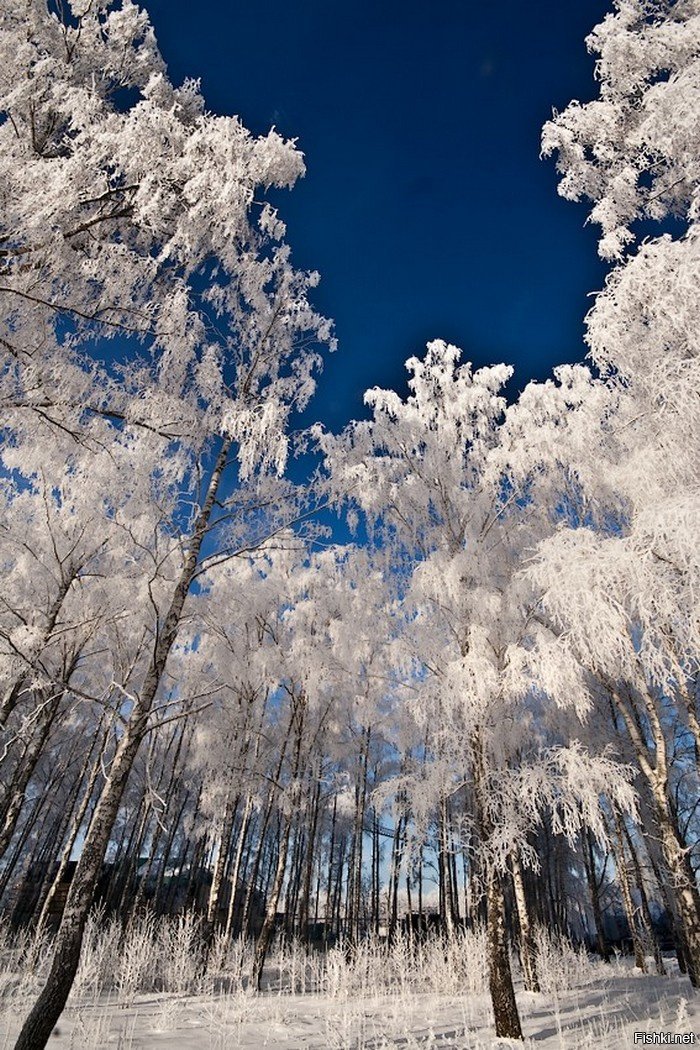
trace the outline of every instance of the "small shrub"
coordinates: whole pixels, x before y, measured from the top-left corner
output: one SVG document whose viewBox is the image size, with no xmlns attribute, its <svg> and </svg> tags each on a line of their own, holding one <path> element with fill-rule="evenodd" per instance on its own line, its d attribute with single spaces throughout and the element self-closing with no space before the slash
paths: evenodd
<svg viewBox="0 0 700 1050">
<path fill-rule="evenodd" d="M 601 977 L 600 968 L 592 959 L 583 946 L 577 948 L 566 938 L 557 936 L 541 925 L 535 932 L 537 968 L 541 992 L 547 994 L 558 994 L 589 983 L 594 978 L 599 982 Z"/>
</svg>

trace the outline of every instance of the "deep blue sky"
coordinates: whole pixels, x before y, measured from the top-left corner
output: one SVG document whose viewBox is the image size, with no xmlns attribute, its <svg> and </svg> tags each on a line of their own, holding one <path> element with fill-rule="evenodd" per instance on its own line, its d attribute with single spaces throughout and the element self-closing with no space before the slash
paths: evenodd
<svg viewBox="0 0 700 1050">
<path fill-rule="evenodd" d="M 323 278 L 314 302 L 336 322 L 340 350 L 328 360 L 310 415 L 335 429 L 362 413 L 362 392 L 374 384 L 404 389 L 403 361 L 435 336 L 457 343 L 476 365 L 506 360 L 516 366 L 518 384 L 547 375 L 555 364 L 583 358 L 582 319 L 590 303 L 586 293 L 601 287 L 604 271 L 596 258 L 594 229 L 584 226 L 586 209 L 558 198 L 553 162 L 539 160 L 539 129 L 554 107 L 594 97 L 593 62 L 583 38 L 612 6 L 603 0 L 365 0 L 267 0 L 262 4 L 210 0 L 145 0 L 172 77 L 200 76 L 208 109 L 238 114 L 251 130 L 262 133 L 273 124 L 286 136 L 296 137 L 307 161 L 308 175 L 280 203 L 297 265 L 319 270 Z"/>
</svg>

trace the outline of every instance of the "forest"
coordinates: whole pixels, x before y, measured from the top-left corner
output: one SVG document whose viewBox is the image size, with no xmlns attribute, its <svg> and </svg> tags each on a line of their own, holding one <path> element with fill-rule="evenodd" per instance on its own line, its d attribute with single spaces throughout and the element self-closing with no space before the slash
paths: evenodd
<svg viewBox="0 0 700 1050">
<path fill-rule="evenodd" d="M 605 968 L 627 953 L 640 974 L 681 970 L 689 998 L 700 983 L 700 682 L 700 1 L 620 0 L 585 41 L 596 62 L 598 97 L 554 114 L 542 131 L 542 153 L 556 164 L 562 197 L 587 203 L 609 274 L 587 313 L 582 360 L 509 396 L 510 366 L 471 367 L 458 348 L 438 339 L 407 361 L 408 391 L 368 390 L 365 417 L 334 434 L 322 425 L 298 428 L 335 330 L 313 305 L 318 274 L 296 269 L 276 202 L 304 173 L 304 156 L 275 131 L 256 137 L 236 118 L 209 113 L 197 82 L 171 83 L 146 13 L 129 0 L 4 0 L 0 17 L 0 504 L 0 905 L 5 947 L 31 977 L 15 1050 L 45 1047 L 71 995 L 86 937 L 117 929 L 116 957 L 134 928 L 185 930 L 200 973 L 236 949 L 247 989 L 265 988 L 271 952 L 284 943 L 305 957 L 351 959 L 368 950 L 451 951 L 478 941 L 497 1039 L 522 1041 L 522 997 L 548 994 L 543 974 L 550 941 L 596 956 Z M 314 465 L 303 482 L 287 466 L 300 453 Z"/>
</svg>

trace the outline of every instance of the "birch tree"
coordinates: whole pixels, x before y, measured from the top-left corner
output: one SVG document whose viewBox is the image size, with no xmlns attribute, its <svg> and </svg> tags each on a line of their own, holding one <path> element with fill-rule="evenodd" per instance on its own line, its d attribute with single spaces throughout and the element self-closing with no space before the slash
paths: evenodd
<svg viewBox="0 0 700 1050">
<path fill-rule="evenodd" d="M 410 396 L 404 401 L 392 391 L 372 390 L 365 396 L 372 409 L 372 420 L 353 424 L 340 437 L 318 434 L 326 456 L 330 490 L 366 515 L 369 525 L 395 553 L 400 596 L 408 623 L 404 636 L 408 699 L 406 704 L 437 760 L 433 776 L 412 784 L 408 776 L 397 781 L 410 794 L 428 795 L 438 807 L 466 783 L 470 786 L 474 809 L 463 817 L 475 840 L 487 904 L 490 986 L 498 1035 L 521 1039 L 506 936 L 503 883 L 510 859 L 531 861 L 527 836 L 545 812 L 557 831 L 575 835 L 582 810 L 601 836 L 605 835 L 598 812 L 598 797 L 604 784 L 611 784 L 625 810 L 633 803 L 624 774 L 609 757 L 587 755 L 571 737 L 554 750 L 537 746 L 536 696 L 571 710 L 573 718 L 585 716 L 588 700 L 582 668 L 532 614 L 534 598 L 518 571 L 525 555 L 552 526 L 548 507 L 535 500 L 507 464 L 515 452 L 504 445 L 505 400 L 498 393 L 511 372 L 504 365 L 472 371 L 470 364 L 459 365 L 459 350 L 438 341 L 429 344 L 425 360 L 408 360 Z"/>
<path fill-rule="evenodd" d="M 691 979 L 697 984 L 700 961 L 700 916 L 697 885 L 674 811 L 673 784 L 678 762 L 675 743 L 680 733 L 693 741 L 696 758 L 698 738 L 697 689 L 699 643 L 697 606 L 700 475 L 698 316 L 700 273 L 698 250 L 698 71 L 700 67 L 700 9 L 695 1 L 676 3 L 621 0 L 586 41 L 596 55 L 601 97 L 585 105 L 573 103 L 544 127 L 543 151 L 556 154 L 563 196 L 592 201 L 591 220 L 601 226 L 600 253 L 614 266 L 586 321 L 591 359 L 602 374 L 610 400 L 594 429 L 595 450 L 583 434 L 571 447 L 571 463 L 594 501 L 613 509 L 597 478 L 616 493 L 616 507 L 606 523 L 581 522 L 547 541 L 533 573 L 544 592 L 543 605 L 579 659 L 603 679 L 650 792 L 688 946 Z M 663 223 L 666 231 L 636 247 L 640 220 Z"/>
<path fill-rule="evenodd" d="M 87 445 L 104 437 L 105 425 L 160 434 L 163 458 L 175 457 L 191 508 L 173 541 L 163 587 L 153 589 L 150 646 L 129 697 L 127 717 L 71 884 L 49 978 L 20 1035 L 18 1047 L 44 1046 L 64 1005 L 76 971 L 85 920 L 128 776 L 145 735 L 208 535 L 219 516 L 221 489 L 234 460 L 242 478 L 259 468 L 281 471 L 286 457 L 285 418 L 310 397 L 318 358 L 313 341 L 331 338 L 328 325 L 308 305 L 307 292 L 317 278 L 292 269 L 282 223 L 269 205 L 256 202 L 269 186 L 290 186 L 304 170 L 300 153 L 275 133 L 254 139 L 235 117 L 217 118 L 206 112 L 194 82 L 177 89 L 169 82 L 146 15 L 129 2 L 117 6 L 104 2 L 84 8 L 71 2 L 55 12 L 42 3 L 12 7 L 3 13 L 1 102 L 2 296 L 3 398 L 11 443 L 25 447 L 47 426 Z M 87 356 L 87 342 L 118 333 L 140 340 L 144 354 L 124 365 Z"/>
</svg>

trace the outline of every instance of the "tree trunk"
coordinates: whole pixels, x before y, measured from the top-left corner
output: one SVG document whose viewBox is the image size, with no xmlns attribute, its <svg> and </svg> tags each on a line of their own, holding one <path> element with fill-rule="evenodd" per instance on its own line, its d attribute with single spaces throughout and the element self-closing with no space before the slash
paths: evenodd
<svg viewBox="0 0 700 1050">
<path fill-rule="evenodd" d="M 522 1040 L 523 1036 L 513 985 L 509 949 L 507 939 L 505 917 L 505 905 L 502 888 L 498 874 L 492 870 L 488 877 L 487 904 L 487 947 L 489 970 L 489 985 L 497 1037 Z"/>
<path fill-rule="evenodd" d="M 636 911 L 632 897 L 627 860 L 624 849 L 618 817 L 616 821 L 617 836 L 611 836 L 620 888 L 623 901 L 623 905 L 631 937 L 635 961 L 635 967 L 645 973 L 647 972 L 644 948 L 639 932 Z"/>
<path fill-rule="evenodd" d="M 300 891 L 303 859 L 308 845 L 305 827 L 307 822 L 304 816 L 304 809 L 300 809 L 293 823 L 294 829 L 293 843 L 289 863 L 289 876 L 285 896 L 285 920 L 284 927 L 286 936 L 290 938 L 298 932 L 297 920 L 297 909 Z"/>
<path fill-rule="evenodd" d="M 453 922 L 456 928 L 461 925 L 461 916 L 459 900 L 459 889 L 457 871 L 457 852 L 450 822 L 451 816 L 448 808 L 449 853 L 449 867 L 451 882 L 451 889 L 450 894 L 453 910 Z"/>
<path fill-rule="evenodd" d="M 355 810 L 351 858 L 348 870 L 348 881 L 346 907 L 346 918 L 347 934 L 351 941 L 356 942 L 359 936 L 361 899 L 362 890 L 363 837 L 367 792 L 368 757 L 371 733 L 371 728 L 369 725 L 362 733 L 362 742 L 355 798 Z"/>
<path fill-rule="evenodd" d="M 324 946 L 328 947 L 328 936 L 333 920 L 334 911 L 333 896 L 333 875 L 335 854 L 336 834 L 337 806 L 337 792 L 334 792 L 333 807 L 331 819 L 331 823 L 328 864 L 328 874 L 326 887 L 324 923 Z"/>
<path fill-rule="evenodd" d="M 398 921 L 398 891 L 402 864 L 405 823 L 406 819 L 404 813 L 400 813 L 397 819 L 393 838 L 391 868 L 389 883 L 388 904 L 388 935 L 391 943 L 395 940 Z"/>
<path fill-rule="evenodd" d="M 610 691 L 615 710 L 621 715 L 633 744 L 640 768 L 647 781 L 654 801 L 665 862 L 670 872 L 675 900 L 687 950 L 688 975 L 694 987 L 700 987 L 700 900 L 695 879 L 668 795 L 669 773 L 667 745 L 661 720 L 654 697 L 646 693 L 638 696 L 628 689 L 625 694 L 612 687 Z M 636 704 L 641 704 L 653 739 L 654 746 L 651 750 L 640 727 L 640 716 Z"/>
<path fill-rule="evenodd" d="M 537 969 L 537 953 L 533 933 L 528 902 L 525 889 L 522 867 L 519 857 L 515 856 L 512 859 L 512 876 L 520 936 L 520 953 L 525 987 L 527 991 L 536 992 L 540 991 Z"/>
<path fill-rule="evenodd" d="M 379 821 L 376 806 L 373 811 L 371 870 L 372 874 L 371 907 L 372 916 L 371 920 L 374 936 L 378 938 L 380 922 L 380 852 Z M 377 780 L 376 769 L 374 779 Z"/>
<path fill-rule="evenodd" d="M 206 918 L 204 928 L 204 940 L 207 947 L 211 945 L 216 927 L 218 918 L 220 896 L 226 869 L 237 805 L 234 804 L 229 795 L 227 795 L 224 806 L 221 833 L 219 839 L 219 848 L 212 878 L 208 901 Z"/>
<path fill-rule="evenodd" d="M 654 854 L 647 841 L 647 852 L 657 885 L 662 898 L 675 948 L 680 973 L 687 975 L 687 966 L 688 950 L 682 925 L 676 912 L 675 901 L 668 887 L 668 879 L 655 859 Z"/>
<path fill-rule="evenodd" d="M 320 796 L 321 780 L 319 771 L 315 778 L 314 789 L 311 802 L 312 808 L 308 844 L 304 864 L 303 883 L 301 889 L 301 898 L 299 912 L 299 926 L 302 939 L 307 943 L 309 939 L 309 924 L 313 869 L 320 803 Z"/>
<path fill-rule="evenodd" d="M 347 836 L 343 835 L 340 840 L 339 851 L 334 881 L 332 905 L 333 927 L 337 936 L 341 936 L 344 932 L 342 928 L 341 919 L 342 897 L 343 869 L 345 858 L 347 851 Z"/>
<path fill-rule="evenodd" d="M 237 843 L 235 857 L 229 879 L 230 883 L 230 893 L 224 934 L 227 939 L 230 935 L 234 913 L 237 889 L 240 877 L 243 854 L 252 812 L 252 801 L 251 796 L 247 795 Z"/>
<path fill-rule="evenodd" d="M 595 856 L 593 844 L 593 836 L 587 827 L 582 833 L 584 861 L 584 865 L 588 882 L 599 954 L 604 962 L 610 963 L 610 951 L 605 932 L 599 894 L 600 887 L 595 868 Z"/>
<path fill-rule="evenodd" d="M 505 916 L 505 904 L 500 877 L 492 861 L 486 871 L 486 897 L 487 919 L 486 925 L 489 986 L 497 1037 L 522 1040 L 523 1037 L 513 984 Z M 486 775 L 486 757 L 480 728 L 476 727 L 473 733 L 473 769 L 475 808 L 479 836 L 482 842 L 487 842 L 493 829 L 488 813 L 485 795 Z"/>
<path fill-rule="evenodd" d="M 64 690 L 59 690 L 45 699 L 39 699 L 39 705 L 43 707 L 39 726 L 34 726 L 34 732 L 26 746 L 18 765 L 13 781 L 8 790 L 0 819 L 2 823 L 0 830 L 0 858 L 2 858 L 13 836 L 25 798 L 25 792 L 42 754 L 64 694 Z"/>
<path fill-rule="evenodd" d="M 670 820 L 659 820 L 664 856 L 671 875 L 678 912 L 684 935 L 684 944 L 687 954 L 686 962 L 689 978 L 694 987 L 700 987 L 700 922 L 697 905 L 697 892 L 695 881 L 685 848 L 679 841 L 676 830 Z"/>
<path fill-rule="evenodd" d="M 423 938 L 424 922 L 423 895 L 423 871 L 424 849 L 422 842 L 419 847 L 418 856 L 417 888 L 418 894 L 417 908 L 418 914 L 418 928 L 420 938 Z"/>
<path fill-rule="evenodd" d="M 449 938 L 453 936 L 457 918 L 458 911 L 455 898 L 457 888 L 453 864 L 453 851 L 450 832 L 450 819 L 446 796 L 440 801 L 439 820 L 439 854 L 438 859 L 440 891 L 440 916 L 442 928 Z"/>
<path fill-rule="evenodd" d="M 48 613 L 47 620 L 36 648 L 36 652 L 40 653 L 46 646 L 55 628 L 61 609 L 69 590 L 79 571 L 79 566 L 73 566 L 67 574 L 62 577 L 56 597 Z M 0 732 L 5 731 L 7 720 L 15 707 L 26 685 L 27 675 L 20 675 L 5 691 L 0 700 Z"/>
<path fill-rule="evenodd" d="M 252 983 L 259 991 L 266 957 L 271 942 L 274 929 L 277 911 L 282 889 L 287 862 L 288 849 L 291 830 L 291 819 L 286 819 L 279 850 L 273 884 L 268 898 L 263 925 L 256 944 L 252 969 Z"/>
<path fill-rule="evenodd" d="M 630 853 L 639 896 L 641 913 L 645 934 L 653 953 L 657 975 L 666 975 L 666 970 L 663 961 L 658 939 L 655 933 L 647 894 L 638 855 L 625 821 L 621 819 L 621 828 Z"/>
<path fill-rule="evenodd" d="M 19 861 L 23 854 L 26 842 L 37 821 L 42 810 L 42 797 L 37 797 L 31 810 L 25 819 L 21 832 L 11 851 L 0 876 L 0 901 L 4 898 Z"/>
</svg>

